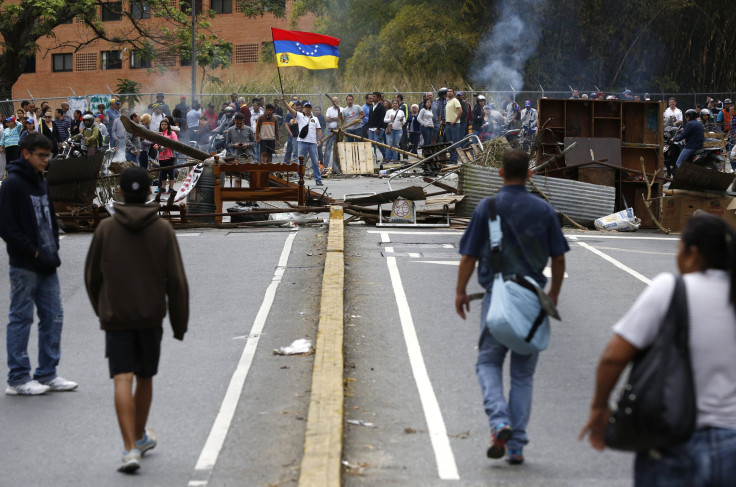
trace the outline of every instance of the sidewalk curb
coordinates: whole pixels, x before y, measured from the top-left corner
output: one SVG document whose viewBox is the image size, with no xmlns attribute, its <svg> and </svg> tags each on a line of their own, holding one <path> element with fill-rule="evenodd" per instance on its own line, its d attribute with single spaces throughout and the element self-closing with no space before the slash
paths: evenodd
<svg viewBox="0 0 736 487">
<path fill-rule="evenodd" d="M 330 211 L 330 220 L 322 287 L 319 322 L 316 342 L 310 402 L 306 428 L 304 448 L 299 480 L 299 487 L 339 487 L 341 483 L 341 465 L 343 430 L 343 408 L 344 402 L 343 379 L 344 271 L 344 234 L 343 209 L 338 206 L 333 206 Z"/>
</svg>

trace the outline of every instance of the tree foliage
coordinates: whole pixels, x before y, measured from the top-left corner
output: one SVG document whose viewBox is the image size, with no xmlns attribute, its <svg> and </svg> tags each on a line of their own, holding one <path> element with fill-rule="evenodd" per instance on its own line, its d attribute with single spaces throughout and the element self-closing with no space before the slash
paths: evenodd
<svg viewBox="0 0 736 487">
<path fill-rule="evenodd" d="M 41 50 L 37 41 L 44 38 L 56 39 L 51 48 L 68 48 L 76 51 L 101 41 L 111 45 L 140 53 L 143 59 L 151 60 L 163 54 L 174 54 L 178 57 L 181 52 L 191 52 L 191 1 L 173 2 L 169 0 L 135 0 L 121 2 L 122 8 L 118 13 L 124 21 L 112 23 L 101 22 L 99 12 L 104 4 L 109 8 L 111 4 L 106 0 L 0 0 L 0 33 L 2 37 L 0 57 L 0 92 L 9 92 L 24 70 L 28 60 Z M 212 34 L 209 23 L 215 12 L 206 10 L 197 16 L 197 49 L 202 52 L 197 57 L 197 64 L 211 70 L 229 66 L 233 46 Z M 285 17 L 284 0 L 236 0 L 245 17 L 263 16 L 266 11 L 277 17 Z M 54 36 L 54 28 L 75 19 L 86 26 L 82 35 L 74 39 L 61 41 Z M 155 22 L 141 19 L 129 8 L 132 3 L 149 7 Z M 182 8 L 174 7 L 179 2 Z"/>
<path fill-rule="evenodd" d="M 444 77 L 460 76 L 488 87 L 490 79 L 473 80 L 482 43 L 495 24 L 517 14 L 538 39 L 535 50 L 526 59 L 521 73 L 526 89 L 536 89 L 539 84 L 549 89 L 559 89 L 570 85 L 583 88 L 599 87 L 605 90 L 629 88 L 637 90 L 724 91 L 735 88 L 736 66 L 729 57 L 736 50 L 736 9 L 726 8 L 722 0 L 552 0 L 376 0 L 369 2 L 354 0 L 294 0 L 293 19 L 310 11 L 316 14 L 319 31 L 341 38 L 341 75 L 357 77 L 380 73 L 415 74 L 416 79 L 426 79 L 428 73 L 441 83 Z"/>
</svg>

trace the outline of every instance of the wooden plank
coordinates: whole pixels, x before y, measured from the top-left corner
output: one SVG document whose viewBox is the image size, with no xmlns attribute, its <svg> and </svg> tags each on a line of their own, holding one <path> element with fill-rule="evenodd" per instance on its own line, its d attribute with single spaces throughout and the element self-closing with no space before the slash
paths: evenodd
<svg viewBox="0 0 736 487">
<path fill-rule="evenodd" d="M 331 209 L 328 242 L 328 249 L 325 260 L 320 307 L 320 315 L 317 334 L 310 401 L 306 427 L 303 453 L 298 486 L 303 487 L 339 487 L 341 483 L 341 467 L 343 440 L 344 406 L 343 372 L 344 364 L 343 346 L 344 338 L 344 245 L 342 230 L 344 226 L 342 208 Z"/>
<path fill-rule="evenodd" d="M 364 142 L 338 142 L 338 150 L 341 158 L 340 162 L 344 174 L 371 174 L 373 163 L 371 148 L 371 144 Z"/>
<path fill-rule="evenodd" d="M 422 187 L 417 186 L 410 187 L 398 190 L 381 193 L 375 195 L 347 200 L 353 205 L 362 206 L 370 206 L 380 204 L 393 202 L 396 198 L 401 197 L 414 201 L 425 200 L 426 196 Z"/>
<path fill-rule="evenodd" d="M 468 157 L 463 149 L 459 147 L 455 148 L 455 151 L 458 156 L 458 157 L 463 164 L 466 164 L 470 162 L 468 158 Z"/>
</svg>

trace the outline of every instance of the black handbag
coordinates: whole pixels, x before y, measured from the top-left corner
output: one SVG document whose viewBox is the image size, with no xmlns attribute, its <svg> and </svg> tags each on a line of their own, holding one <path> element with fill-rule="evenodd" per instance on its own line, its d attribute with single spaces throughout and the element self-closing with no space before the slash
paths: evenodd
<svg viewBox="0 0 736 487">
<path fill-rule="evenodd" d="M 642 451 L 661 448 L 685 442 L 691 437 L 695 429 L 697 412 L 694 381 L 689 348 L 689 320 L 685 286 L 681 276 L 677 276 L 674 293 L 667 312 L 658 334 L 651 346 L 639 353 L 634 362 L 616 409 L 612 414 L 605 432 L 605 443 L 608 448 L 626 451 Z"/>
</svg>

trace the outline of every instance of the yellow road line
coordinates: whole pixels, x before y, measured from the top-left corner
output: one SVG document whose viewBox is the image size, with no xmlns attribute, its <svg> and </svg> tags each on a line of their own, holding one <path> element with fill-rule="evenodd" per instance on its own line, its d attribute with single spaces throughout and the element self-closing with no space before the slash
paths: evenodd
<svg viewBox="0 0 736 487">
<path fill-rule="evenodd" d="M 341 483 L 341 464 L 343 429 L 343 406 L 344 402 L 343 389 L 343 320 L 344 256 L 343 213 L 341 207 L 332 207 L 330 211 L 330 219 L 327 249 L 323 278 L 319 322 L 316 342 L 311 393 L 299 482 L 299 487 L 339 487 Z"/>
</svg>

